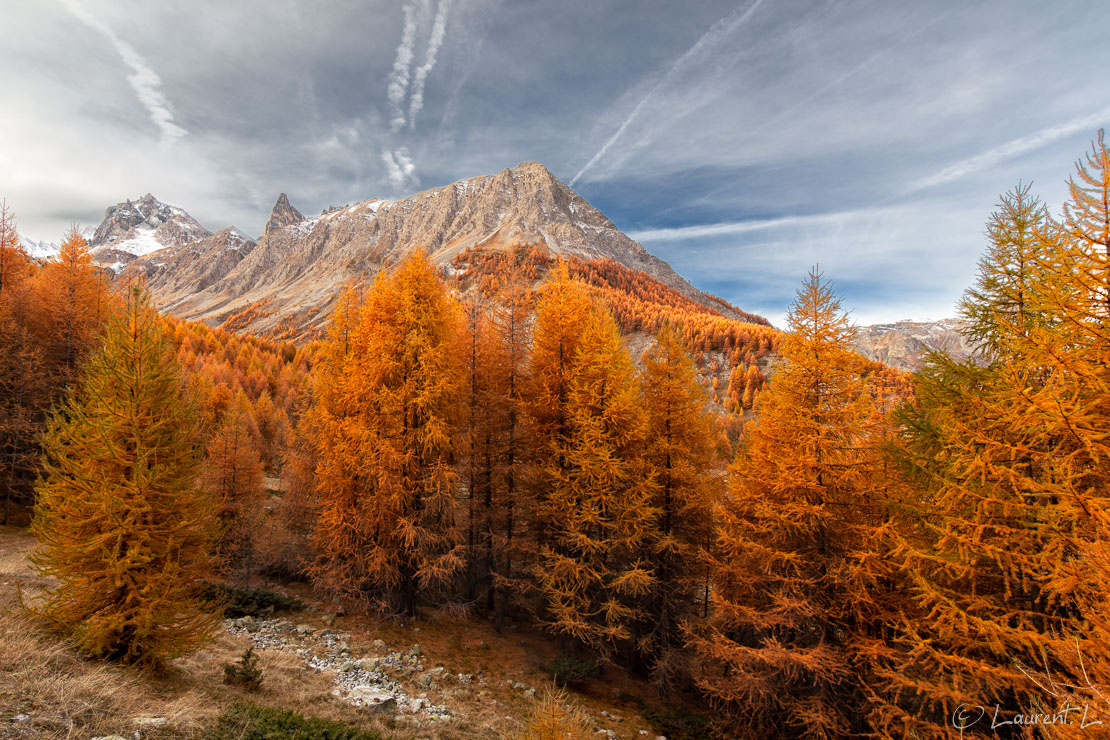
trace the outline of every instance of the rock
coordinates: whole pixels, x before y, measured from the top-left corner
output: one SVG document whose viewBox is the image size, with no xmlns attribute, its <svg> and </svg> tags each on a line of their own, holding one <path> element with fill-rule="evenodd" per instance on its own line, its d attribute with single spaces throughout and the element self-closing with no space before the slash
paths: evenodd
<svg viewBox="0 0 1110 740">
<path fill-rule="evenodd" d="M 412 712 L 415 713 L 422 711 L 422 710 L 427 703 L 426 699 L 419 698 L 412 701 Z"/>
<path fill-rule="evenodd" d="M 312 625 L 306 624 L 298 624 L 295 629 L 298 635 L 310 635 L 316 632 L 316 629 Z"/>
<path fill-rule="evenodd" d="M 529 688 L 524 692 L 526 696 L 530 698 L 534 698 L 536 694 L 536 689 L 534 688 Z"/>
<path fill-rule="evenodd" d="M 288 622 L 283 621 L 279 621 L 274 627 L 274 631 L 281 632 L 290 633 L 296 631 L 296 627 L 292 624 Z"/>
<path fill-rule="evenodd" d="M 622 717 L 612 714 L 605 710 L 602 710 L 601 713 L 602 716 L 613 721 L 619 722 L 624 721 Z"/>
<path fill-rule="evenodd" d="M 136 717 L 132 719 L 132 723 L 140 727 L 162 727 L 168 725 L 168 720 L 164 717 Z"/>
<path fill-rule="evenodd" d="M 322 620 L 326 626 L 331 627 L 336 619 L 336 614 L 332 613 L 326 613 L 322 618 Z"/>
<path fill-rule="evenodd" d="M 264 231 L 267 233 L 284 227 L 302 222 L 306 219 L 298 210 L 291 205 L 285 193 L 280 193 L 271 213 L 270 217 L 265 226 Z"/>
<path fill-rule="evenodd" d="M 396 709 L 397 701 L 396 697 L 387 691 L 371 686 L 357 686 L 351 690 L 349 695 L 351 699 L 356 701 L 366 708 L 380 712 L 391 712 Z"/>
<path fill-rule="evenodd" d="M 349 653 L 350 649 L 349 644 L 345 641 L 339 641 L 336 646 L 336 650 L 341 653 Z"/>
<path fill-rule="evenodd" d="M 18 723 L 26 722 L 31 718 L 26 714 L 16 714 L 11 720 Z"/>
<path fill-rule="evenodd" d="M 415 644 L 409 649 L 409 654 L 413 656 L 422 656 L 422 650 L 419 644 Z"/>
<path fill-rule="evenodd" d="M 91 738 L 91 740 L 129 740 L 123 736 L 117 735 L 109 735 L 107 736 L 99 736 Z"/>
<path fill-rule="evenodd" d="M 469 684 L 473 682 L 474 676 L 472 675 L 459 673 L 457 676 L 458 683 L 463 684 Z"/>
<path fill-rule="evenodd" d="M 523 690 L 526 688 L 525 684 L 518 682 L 512 682 L 511 685 L 513 689 L 519 690 Z"/>
</svg>

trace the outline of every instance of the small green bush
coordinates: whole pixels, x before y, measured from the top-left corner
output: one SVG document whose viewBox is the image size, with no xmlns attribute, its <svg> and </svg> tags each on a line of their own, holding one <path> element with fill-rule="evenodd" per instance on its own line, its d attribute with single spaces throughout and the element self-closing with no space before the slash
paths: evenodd
<svg viewBox="0 0 1110 740">
<path fill-rule="evenodd" d="M 201 591 L 201 598 L 211 603 L 223 606 L 225 618 L 238 618 L 247 616 L 262 617 L 281 611 L 293 611 L 305 608 L 304 604 L 296 599 L 267 589 L 230 586 L 225 584 L 206 583 Z"/>
<path fill-rule="evenodd" d="M 247 648 L 237 663 L 224 664 L 224 683 L 241 687 L 248 691 L 253 692 L 259 690 L 261 686 L 263 675 L 257 659 L 253 652 L 253 646 Z"/>
<path fill-rule="evenodd" d="M 546 670 L 555 680 L 559 684 L 566 687 L 580 688 L 591 680 L 599 677 L 601 673 L 601 664 L 594 660 L 581 658 L 568 653 L 559 653 L 551 662 L 544 666 Z"/>
<path fill-rule="evenodd" d="M 205 736 L 204 740 L 384 740 L 380 735 L 348 726 L 337 722 L 304 716 L 292 711 L 246 702 L 239 702 L 232 705 L 221 714 L 216 724 Z"/>
</svg>

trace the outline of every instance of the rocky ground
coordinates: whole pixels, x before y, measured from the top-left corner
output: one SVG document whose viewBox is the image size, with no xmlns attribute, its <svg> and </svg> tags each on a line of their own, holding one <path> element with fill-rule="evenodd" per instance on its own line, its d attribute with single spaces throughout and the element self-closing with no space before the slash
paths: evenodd
<svg viewBox="0 0 1110 740">
<path fill-rule="evenodd" d="M 550 640 L 519 628 L 497 633 L 479 621 L 434 613 L 416 623 L 336 615 L 317 603 L 304 611 L 262 619 L 248 617 L 225 621 L 219 635 L 207 648 L 174 662 L 166 675 L 153 676 L 131 668 L 84 660 L 61 641 L 45 633 L 18 606 L 17 588 L 26 598 L 45 585 L 26 562 L 34 543 L 24 530 L 0 526 L 0 714 L 0 738 L 106 738 L 110 740 L 162 740 L 166 738 L 200 738 L 226 705 L 244 699 L 358 726 L 398 740 L 490 740 L 513 737 L 552 682 L 541 666 L 552 656 Z M 586 720 L 593 739 L 654 740 L 663 737 L 643 716 L 651 706 L 660 710 L 649 688 L 613 668 L 583 693 L 572 693 L 572 701 Z M 253 693 L 223 684 L 223 668 L 239 659 L 248 647 L 253 647 L 264 676 L 261 690 Z"/>
</svg>

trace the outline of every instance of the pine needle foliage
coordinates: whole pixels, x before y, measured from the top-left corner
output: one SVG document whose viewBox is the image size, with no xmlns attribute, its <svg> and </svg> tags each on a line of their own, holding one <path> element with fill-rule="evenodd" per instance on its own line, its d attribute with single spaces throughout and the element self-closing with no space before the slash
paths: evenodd
<svg viewBox="0 0 1110 740">
<path fill-rule="evenodd" d="M 182 382 L 169 345 L 145 296 L 137 289 L 128 296 L 125 308 L 109 322 L 102 347 L 91 355 L 81 381 L 52 419 L 44 440 L 45 460 L 32 529 L 44 548 L 32 558 L 40 573 L 58 582 L 34 608 L 52 627 L 71 636 L 79 649 L 92 656 L 130 663 L 157 664 L 205 644 L 218 623 L 218 615 L 203 611 L 197 594 L 209 569 L 216 522 L 210 497 L 195 487 L 200 453 L 192 410 L 184 400 Z"/>
</svg>

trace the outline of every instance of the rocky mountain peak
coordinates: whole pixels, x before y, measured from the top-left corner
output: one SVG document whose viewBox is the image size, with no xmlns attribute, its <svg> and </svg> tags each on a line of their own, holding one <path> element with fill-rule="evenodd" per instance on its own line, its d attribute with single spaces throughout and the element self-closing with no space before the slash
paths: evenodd
<svg viewBox="0 0 1110 740">
<path fill-rule="evenodd" d="M 272 231 L 304 221 L 305 217 L 296 208 L 292 206 L 286 194 L 280 193 L 270 215 L 264 229 L 264 233 L 268 233 Z"/>
<path fill-rule="evenodd" d="M 107 208 L 103 220 L 89 240 L 89 244 L 98 261 L 105 264 L 109 263 L 117 270 L 131 258 L 160 250 L 166 247 L 179 246 L 207 237 L 211 234 L 183 209 L 161 202 L 149 192 L 137 200 L 128 199 Z"/>
</svg>

